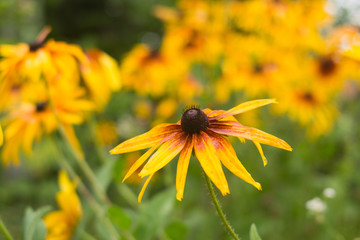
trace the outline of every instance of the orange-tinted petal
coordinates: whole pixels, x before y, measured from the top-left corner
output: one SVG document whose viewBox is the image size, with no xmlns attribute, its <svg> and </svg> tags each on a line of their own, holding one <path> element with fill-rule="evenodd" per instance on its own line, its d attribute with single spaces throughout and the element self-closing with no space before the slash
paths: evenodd
<svg viewBox="0 0 360 240">
<path fill-rule="evenodd" d="M 230 143 L 223 137 L 221 135 L 208 131 L 208 135 L 209 135 L 215 148 L 217 154 L 221 161 L 224 165 L 226 167 L 234 174 L 240 178 L 256 187 L 259 190 L 261 190 L 261 185 L 252 178 L 250 174 L 241 163 L 239 159 L 238 159 L 234 150 Z"/>
<path fill-rule="evenodd" d="M 135 172 L 150 156 L 159 146 L 161 144 L 156 144 L 158 145 L 155 145 L 151 148 L 138 159 L 130 168 L 126 174 L 123 180 L 121 181 L 123 182 Z"/>
<path fill-rule="evenodd" d="M 179 132 L 167 141 L 162 145 L 159 148 L 151 157 L 139 174 L 140 177 L 142 177 L 153 174 L 154 173 L 163 167 L 171 161 L 183 148 L 185 144 L 186 140 L 185 133 L 183 132 Z"/>
<path fill-rule="evenodd" d="M 149 148 L 159 143 L 167 138 L 171 137 L 174 133 L 178 132 L 181 130 L 181 126 L 176 124 L 162 124 L 155 127 L 149 131 L 143 134 L 130 139 L 120 144 L 110 151 L 111 154 L 117 154 L 135 151 L 143 149 Z"/>
<path fill-rule="evenodd" d="M 183 197 L 184 190 L 186 177 L 189 163 L 193 147 L 193 137 L 191 136 L 187 136 L 186 143 L 183 149 L 180 154 L 177 166 L 176 183 L 176 188 L 177 192 L 176 196 L 177 200 L 181 201 Z"/>
<path fill-rule="evenodd" d="M 202 131 L 198 134 L 193 134 L 194 140 L 194 148 L 196 156 L 205 172 L 209 177 L 218 189 L 220 190 L 223 195 L 230 193 L 228 186 L 227 180 L 226 179 L 222 168 L 221 163 L 217 156 L 216 151 L 209 136 L 204 132 Z"/>
<path fill-rule="evenodd" d="M 139 194 L 138 198 L 138 202 L 141 202 L 142 198 L 146 188 L 150 181 L 153 175 L 153 174 L 149 176 L 143 186 L 140 193 Z"/>
<path fill-rule="evenodd" d="M 235 107 L 223 113 L 212 118 L 213 119 L 217 119 L 226 117 L 239 114 L 256 108 L 273 103 L 277 103 L 275 99 L 261 99 L 259 100 L 255 100 L 242 103 Z"/>
<path fill-rule="evenodd" d="M 208 130 L 209 129 L 217 133 L 227 135 L 233 136 L 240 137 L 261 143 L 291 151 L 292 151 L 292 148 L 284 141 L 272 135 L 262 131 L 255 128 L 248 127 L 244 126 L 232 125 L 226 125 L 218 124 L 215 126 L 216 125 L 209 126 Z"/>
</svg>

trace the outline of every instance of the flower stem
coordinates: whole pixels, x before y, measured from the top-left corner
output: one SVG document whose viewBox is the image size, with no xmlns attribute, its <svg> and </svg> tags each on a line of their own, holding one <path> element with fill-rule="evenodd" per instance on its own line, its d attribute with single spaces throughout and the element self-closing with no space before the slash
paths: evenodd
<svg viewBox="0 0 360 240">
<path fill-rule="evenodd" d="M 10 234 L 6 227 L 2 221 L 1 216 L 0 219 L 0 230 L 3 234 L 4 235 L 6 240 L 13 240 L 13 238 Z"/>
<path fill-rule="evenodd" d="M 89 165 L 87 163 L 83 156 L 78 153 L 70 142 L 63 127 L 60 122 L 59 130 L 61 131 L 59 131 L 63 139 L 66 141 L 67 145 L 71 152 L 77 163 L 84 173 L 90 182 L 97 196 L 102 202 L 106 204 L 110 204 L 110 202 L 105 193 L 103 189 L 100 185 L 97 179 Z"/>
<path fill-rule="evenodd" d="M 208 189 L 209 192 L 213 203 L 221 220 L 223 223 L 228 233 L 236 240 L 240 240 L 240 239 L 234 231 L 230 224 L 226 218 L 217 199 L 211 182 L 208 176 L 207 176 L 205 172 L 204 175 Z"/>
</svg>

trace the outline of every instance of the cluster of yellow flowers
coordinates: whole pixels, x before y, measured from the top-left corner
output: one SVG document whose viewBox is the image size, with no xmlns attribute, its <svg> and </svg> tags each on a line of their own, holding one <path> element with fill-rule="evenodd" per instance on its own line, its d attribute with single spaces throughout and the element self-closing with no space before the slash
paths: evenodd
<svg viewBox="0 0 360 240">
<path fill-rule="evenodd" d="M 356 28 L 346 27 L 333 28 L 334 18 L 325 11 L 326 0 L 283 1 L 267 0 L 233 1 L 215 1 L 199 0 L 195 1 L 179 0 L 177 9 L 161 6 L 156 6 L 153 13 L 165 23 L 165 31 L 160 48 L 154 49 L 143 44 L 135 46 L 123 60 L 121 70 L 124 77 L 124 86 L 132 89 L 141 94 L 149 94 L 156 97 L 171 96 L 178 101 L 189 101 L 205 92 L 220 102 L 227 102 L 232 95 L 241 92 L 246 94 L 248 98 L 270 97 L 278 99 L 282 103 L 274 107 L 275 112 L 286 113 L 293 119 L 306 127 L 309 135 L 318 136 L 330 130 L 336 116 L 335 98 L 343 88 L 345 81 L 350 78 L 360 79 L 358 64 L 342 54 L 346 38 L 351 38 L 358 34 Z M 205 80 L 194 73 L 194 68 L 199 64 L 204 66 Z"/>
<path fill-rule="evenodd" d="M 15 45 L 0 45 L 0 109 L 3 114 L 3 120 L 5 144 L 1 154 L 4 165 L 19 164 L 19 149 L 22 148 L 26 154 L 31 154 L 34 140 L 39 140 L 43 134 L 48 134 L 58 129 L 64 131 L 71 144 L 81 153 L 81 149 L 74 131 L 73 125 L 82 123 L 90 111 L 100 111 L 109 100 L 111 92 L 119 90 L 121 86 L 119 69 L 117 62 L 105 53 L 95 49 L 85 52 L 78 46 L 46 39 L 50 29 L 45 27 L 33 43 L 22 43 Z"/>
</svg>

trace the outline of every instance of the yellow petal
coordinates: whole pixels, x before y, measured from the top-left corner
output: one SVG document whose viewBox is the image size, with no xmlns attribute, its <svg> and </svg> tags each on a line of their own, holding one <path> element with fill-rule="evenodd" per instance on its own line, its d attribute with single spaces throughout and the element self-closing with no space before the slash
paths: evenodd
<svg viewBox="0 0 360 240">
<path fill-rule="evenodd" d="M 144 177 L 144 176 L 153 174 L 160 169 L 170 162 L 183 148 L 185 144 L 185 133 L 181 132 L 180 132 L 167 141 L 162 145 L 160 147 L 151 157 L 139 174 L 140 177 Z"/>
<path fill-rule="evenodd" d="M 198 134 L 193 134 L 194 140 L 194 147 L 196 156 L 205 172 L 209 177 L 215 185 L 221 192 L 224 195 L 230 193 L 227 181 L 224 174 L 220 161 L 217 156 L 215 149 L 209 136 L 202 131 Z"/>
<path fill-rule="evenodd" d="M 149 131 L 143 134 L 130 139 L 120 144 L 110 151 L 111 154 L 117 154 L 135 151 L 143 149 L 149 148 L 159 143 L 167 138 L 171 137 L 173 133 L 180 131 L 181 127 L 180 125 L 174 124 L 160 124 Z"/>
<path fill-rule="evenodd" d="M 253 141 L 253 142 L 257 148 L 261 156 L 263 161 L 263 165 L 266 166 L 268 162 L 264 154 L 261 146 L 260 143 L 259 143 L 255 141 Z"/>
<path fill-rule="evenodd" d="M 183 149 L 180 154 L 177 166 L 176 183 L 176 188 L 177 192 L 176 196 L 177 200 L 181 201 L 183 197 L 184 190 L 186 177 L 189 163 L 193 147 L 193 140 L 192 136 L 188 136 L 186 140 L 186 143 Z"/>
<path fill-rule="evenodd" d="M 147 186 L 151 179 L 153 175 L 153 174 L 149 176 L 143 186 L 140 193 L 139 194 L 138 198 L 138 202 L 141 202 L 143 195 Z"/>
<path fill-rule="evenodd" d="M 1 125 L 0 126 L 0 146 L 4 145 L 3 144 L 3 133 Z"/>
<path fill-rule="evenodd" d="M 230 143 L 223 137 L 221 135 L 214 133 L 209 132 L 208 134 L 213 142 L 213 144 L 215 147 L 216 152 L 221 161 L 224 165 L 227 168 L 234 174 L 240 178 L 256 187 L 259 190 L 261 190 L 261 185 L 252 178 L 250 174 L 241 163 L 239 159 L 238 159 L 234 150 Z"/>
<path fill-rule="evenodd" d="M 63 124 L 63 128 L 65 132 L 65 134 L 70 144 L 75 150 L 76 154 L 77 154 L 82 158 L 84 157 L 83 150 L 82 152 L 81 146 L 77 138 L 74 130 L 72 126 L 67 124 Z"/>
<path fill-rule="evenodd" d="M 159 146 L 161 144 L 157 144 L 151 148 L 136 161 L 130 168 L 126 174 L 123 180 L 121 181 L 123 182 L 135 172 L 149 157 Z"/>
<path fill-rule="evenodd" d="M 32 146 L 33 142 L 38 130 L 39 124 L 39 123 L 40 122 L 36 121 L 32 123 L 29 123 L 29 126 L 28 124 L 24 130 L 23 128 L 24 133 L 23 134 L 23 148 L 25 153 L 29 155 L 33 154 L 32 153 Z"/>
<path fill-rule="evenodd" d="M 59 211 L 54 211 L 47 214 L 44 218 L 44 222 L 46 226 L 48 229 L 54 227 L 56 227 L 59 223 L 63 222 L 67 222 L 68 218 L 66 214 L 62 211 L 58 210 Z"/>
<path fill-rule="evenodd" d="M 213 119 L 217 119 L 226 117 L 239 114 L 256 108 L 273 103 L 277 103 L 275 99 L 262 99 L 260 100 L 256 100 L 245 102 L 221 114 L 214 117 L 213 118 Z"/>
</svg>

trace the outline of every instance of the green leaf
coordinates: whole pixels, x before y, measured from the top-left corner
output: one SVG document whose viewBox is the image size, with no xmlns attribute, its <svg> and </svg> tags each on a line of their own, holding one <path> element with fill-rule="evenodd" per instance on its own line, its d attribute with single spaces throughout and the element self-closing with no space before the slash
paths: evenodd
<svg viewBox="0 0 360 240">
<path fill-rule="evenodd" d="M 178 221 L 174 221 L 166 227 L 165 232 L 169 239 L 174 240 L 184 240 L 186 236 L 187 232 L 187 228 L 183 223 Z"/>
<path fill-rule="evenodd" d="M 115 164 L 116 163 L 116 159 L 108 159 L 107 161 L 97 173 L 96 175 L 99 182 L 103 189 L 106 190 L 110 183 L 113 177 L 113 173 Z"/>
<path fill-rule="evenodd" d="M 147 240 L 154 239 L 154 237 L 160 230 L 164 229 L 167 222 L 168 222 L 174 207 L 175 197 L 175 189 L 172 188 L 170 189 L 158 194 L 150 202 L 145 205 L 143 210 L 138 220 L 138 222 L 134 232 L 134 235 L 137 240 Z"/>
<path fill-rule="evenodd" d="M 122 209 L 116 206 L 112 206 L 108 208 L 107 215 L 111 221 L 117 225 L 122 229 L 124 229 L 126 230 L 130 228 L 131 224 L 131 220 L 128 215 L 126 215 Z"/>
<path fill-rule="evenodd" d="M 32 208 L 28 207 L 25 212 L 24 223 L 24 232 L 23 239 L 26 240 L 44 240 L 45 238 L 46 231 L 46 227 L 43 221 L 42 222 L 42 217 L 52 208 L 48 206 L 47 207 L 43 207 L 35 211 Z"/>
<path fill-rule="evenodd" d="M 254 223 L 251 225 L 250 232 L 250 240 L 261 240 L 260 236 L 259 235 L 255 224 Z"/>
</svg>

